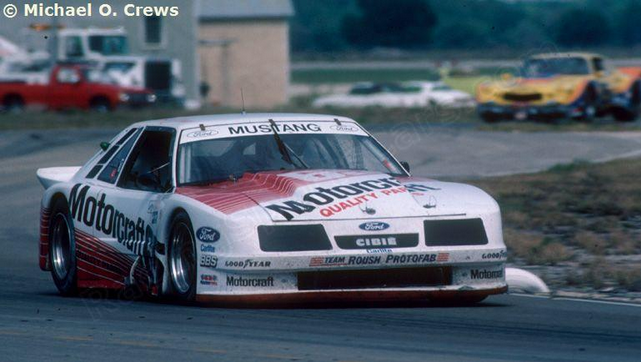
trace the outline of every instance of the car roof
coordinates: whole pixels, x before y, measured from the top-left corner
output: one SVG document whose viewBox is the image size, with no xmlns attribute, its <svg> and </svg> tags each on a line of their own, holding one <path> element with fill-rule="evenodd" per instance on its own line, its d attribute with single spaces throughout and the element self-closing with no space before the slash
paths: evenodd
<svg viewBox="0 0 641 362">
<path fill-rule="evenodd" d="M 188 116 L 139 122 L 132 125 L 132 127 L 144 127 L 148 126 L 169 127 L 179 130 L 195 128 L 201 125 L 205 127 L 224 124 L 261 123 L 268 123 L 271 118 L 274 122 L 293 121 L 327 121 L 356 122 L 352 119 L 345 117 L 333 115 L 309 114 L 303 113 L 249 113 L 237 114 L 228 114 Z"/>
</svg>

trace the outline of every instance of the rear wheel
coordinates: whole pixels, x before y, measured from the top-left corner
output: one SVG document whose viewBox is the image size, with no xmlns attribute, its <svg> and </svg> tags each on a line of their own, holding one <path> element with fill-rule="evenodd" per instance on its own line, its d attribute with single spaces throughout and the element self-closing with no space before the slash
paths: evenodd
<svg viewBox="0 0 641 362">
<path fill-rule="evenodd" d="M 69 296 L 77 294 L 77 274 L 74 233 L 71 221 L 69 217 L 69 209 L 67 203 L 64 199 L 60 198 L 54 203 L 49 233 L 50 247 L 49 254 L 52 276 L 55 284 L 62 295 Z"/>
<path fill-rule="evenodd" d="M 98 113 L 105 113 L 109 112 L 112 108 L 111 104 L 107 98 L 102 97 L 98 97 L 94 99 L 91 102 L 90 106 L 92 110 Z"/>
<path fill-rule="evenodd" d="M 636 120 L 639 116 L 641 112 L 641 85 L 637 82 L 633 87 L 632 93 L 630 101 L 630 107 L 626 109 L 627 108 L 617 108 L 612 111 L 612 115 L 617 121 L 624 122 L 631 122 Z"/>
<path fill-rule="evenodd" d="M 20 96 L 16 95 L 10 95 L 6 97 L 5 98 L 3 102 L 3 107 L 5 111 L 12 113 L 19 113 L 23 111 L 25 106 L 24 100 Z"/>
<path fill-rule="evenodd" d="M 170 233 L 168 258 L 170 278 L 174 294 L 179 298 L 186 301 L 194 301 L 196 294 L 196 247 L 194 235 L 190 220 L 188 216 L 185 212 L 180 212 L 174 219 Z"/>
</svg>

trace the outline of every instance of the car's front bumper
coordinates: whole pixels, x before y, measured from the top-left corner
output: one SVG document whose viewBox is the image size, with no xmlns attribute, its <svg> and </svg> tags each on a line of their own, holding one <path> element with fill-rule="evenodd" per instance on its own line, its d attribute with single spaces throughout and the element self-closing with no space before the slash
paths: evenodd
<svg viewBox="0 0 641 362">
<path fill-rule="evenodd" d="M 579 117 L 582 113 L 581 109 L 574 105 L 508 105 L 486 104 L 478 104 L 477 111 L 481 117 L 490 117 L 498 120 L 502 119 L 509 120 L 513 119 L 520 120 L 529 120 L 556 119 Z"/>
<path fill-rule="evenodd" d="M 216 267 L 199 267 L 197 299 L 203 301 L 266 301 L 285 302 L 289 301 L 357 299 L 389 300 L 412 299 L 451 295 L 488 295 L 501 293 L 506 291 L 505 270 L 506 252 L 504 248 L 459 248 L 450 250 L 405 253 L 391 252 L 368 254 L 346 254 L 236 258 L 219 256 Z"/>
</svg>

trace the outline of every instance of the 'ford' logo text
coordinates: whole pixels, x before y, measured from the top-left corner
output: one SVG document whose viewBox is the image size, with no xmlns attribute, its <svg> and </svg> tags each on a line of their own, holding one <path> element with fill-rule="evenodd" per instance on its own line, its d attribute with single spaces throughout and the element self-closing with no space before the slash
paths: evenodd
<svg viewBox="0 0 641 362">
<path fill-rule="evenodd" d="M 210 227 L 202 227 L 197 230 L 196 235 L 199 240 L 205 243 L 212 243 L 218 241 L 220 238 L 220 233 L 216 230 Z"/>
<path fill-rule="evenodd" d="M 359 225 L 360 230 L 361 229 L 367 231 L 379 231 L 387 229 L 391 226 L 390 225 L 386 223 L 382 222 L 369 222 Z"/>
</svg>

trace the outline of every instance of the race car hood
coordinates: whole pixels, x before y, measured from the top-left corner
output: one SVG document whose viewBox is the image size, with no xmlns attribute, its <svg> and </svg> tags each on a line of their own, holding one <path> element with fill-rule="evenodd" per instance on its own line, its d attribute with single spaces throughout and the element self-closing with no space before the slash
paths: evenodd
<svg viewBox="0 0 641 362">
<path fill-rule="evenodd" d="M 386 174 L 369 172 L 337 170 L 300 170 L 289 172 L 265 172 L 253 174 L 247 174 L 237 181 L 231 181 L 203 187 L 183 187 L 178 189 L 177 193 L 199 200 L 218 210 L 228 214 L 234 213 L 257 205 L 268 214 L 273 221 L 312 221 L 436 216 L 441 215 L 463 215 L 471 203 L 487 203 L 489 197 L 478 189 L 464 185 L 414 178 L 396 178 Z"/>
</svg>

